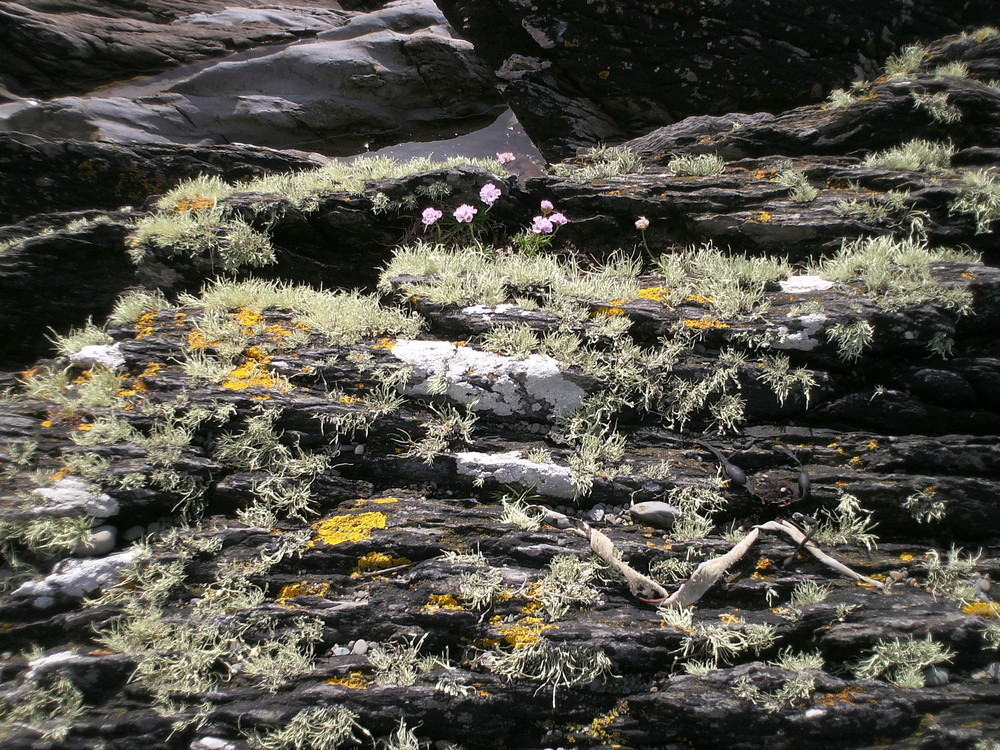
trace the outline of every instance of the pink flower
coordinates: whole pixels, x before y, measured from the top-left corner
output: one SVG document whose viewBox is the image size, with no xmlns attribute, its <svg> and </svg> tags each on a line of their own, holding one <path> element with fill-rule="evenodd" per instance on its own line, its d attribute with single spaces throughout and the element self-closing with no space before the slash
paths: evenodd
<svg viewBox="0 0 1000 750">
<path fill-rule="evenodd" d="M 502 166 L 504 166 L 514 161 L 516 156 L 511 152 L 496 152 L 497 159 Z"/>
<path fill-rule="evenodd" d="M 554 231 L 553 222 L 549 219 L 543 216 L 537 216 L 533 218 L 533 223 L 531 229 L 532 232 L 538 234 L 549 234 Z"/>
<path fill-rule="evenodd" d="M 442 211 L 439 210 L 432 207 L 427 207 L 422 213 L 422 222 L 426 228 L 436 223 L 443 215 Z"/>
<path fill-rule="evenodd" d="M 562 226 L 568 223 L 568 219 L 560 212 L 556 212 L 551 214 L 548 218 L 551 223 L 556 226 Z"/>
<path fill-rule="evenodd" d="M 644 216 L 639 216 L 635 222 L 635 226 L 639 231 L 644 231 L 650 227 L 650 221 Z"/>
<path fill-rule="evenodd" d="M 478 210 L 470 205 L 466 204 L 463 204 L 456 209 L 453 215 L 457 222 L 462 223 L 471 223 Z"/>
<path fill-rule="evenodd" d="M 488 206 L 492 206 L 495 201 L 502 196 L 501 190 L 492 183 L 486 183 L 481 189 L 479 194 L 481 201 Z"/>
<path fill-rule="evenodd" d="M 540 204 L 540 208 L 543 215 L 547 215 L 554 210 L 554 206 L 552 202 L 548 200 L 542 200 Z"/>
</svg>

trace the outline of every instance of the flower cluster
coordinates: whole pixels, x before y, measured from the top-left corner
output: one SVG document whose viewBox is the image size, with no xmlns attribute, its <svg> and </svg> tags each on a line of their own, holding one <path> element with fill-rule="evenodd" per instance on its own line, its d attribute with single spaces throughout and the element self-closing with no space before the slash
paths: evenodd
<svg viewBox="0 0 1000 750">
<path fill-rule="evenodd" d="M 564 214 L 555 211 L 552 202 L 548 200 L 542 200 L 540 205 L 541 215 L 534 217 L 531 229 L 532 232 L 538 234 L 550 234 L 554 232 L 557 227 L 565 225 L 568 221 Z"/>
</svg>

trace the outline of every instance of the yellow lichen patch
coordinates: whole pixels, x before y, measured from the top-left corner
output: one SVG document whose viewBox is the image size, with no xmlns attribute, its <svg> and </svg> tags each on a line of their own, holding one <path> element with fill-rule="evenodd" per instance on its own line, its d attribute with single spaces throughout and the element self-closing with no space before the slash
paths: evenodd
<svg viewBox="0 0 1000 750">
<path fill-rule="evenodd" d="M 463 610 L 464 608 L 456 599 L 452 594 L 430 594 L 427 603 L 422 607 L 422 611 L 428 612 L 432 612 L 440 610 Z"/>
<path fill-rule="evenodd" d="M 141 316 L 136 322 L 134 326 L 135 336 L 136 339 L 141 339 L 152 335 L 155 327 L 155 322 L 156 312 L 147 312 Z"/>
<path fill-rule="evenodd" d="M 275 599 L 282 605 L 287 605 L 287 602 L 293 598 L 305 596 L 313 596 L 324 597 L 329 590 L 331 584 L 325 583 L 313 583 L 305 581 L 284 585 Z"/>
<path fill-rule="evenodd" d="M 596 717 L 592 720 L 586 731 L 590 738 L 597 740 L 605 744 L 610 744 L 613 748 L 623 742 L 623 738 L 620 732 L 609 732 L 608 728 L 619 716 L 619 712 L 613 708 L 610 712 Z"/>
<path fill-rule="evenodd" d="M 834 693 L 822 694 L 815 698 L 815 702 L 819 705 L 828 706 L 833 706 L 838 704 L 854 702 L 854 696 L 861 692 L 861 688 L 857 687 L 849 687 Z"/>
<path fill-rule="evenodd" d="M 765 557 L 758 560 L 755 566 L 755 571 L 752 575 L 752 578 L 759 580 L 764 578 L 763 572 L 772 567 L 773 563 L 771 559 Z"/>
<path fill-rule="evenodd" d="M 1000 602 L 972 602 L 962 606 L 961 610 L 966 614 L 988 618 L 996 619 L 1000 619 Z"/>
<path fill-rule="evenodd" d="M 536 600 L 531 600 L 519 611 L 523 615 L 532 615 L 538 612 L 542 609 L 542 605 L 540 601 Z"/>
<path fill-rule="evenodd" d="M 713 317 L 704 317 L 699 319 L 684 319 L 684 325 L 686 329 L 693 330 L 720 329 L 725 329 L 731 326 Z"/>
<path fill-rule="evenodd" d="M 321 542 L 327 545 L 332 546 L 347 542 L 356 542 L 369 538 L 374 530 L 386 528 L 386 514 L 375 512 L 364 513 L 340 515 L 318 522 L 312 526 L 316 533 L 313 539 L 308 544 L 309 549 Z"/>
<path fill-rule="evenodd" d="M 276 324 L 265 327 L 264 331 L 264 335 L 276 342 L 280 341 L 291 335 L 291 330 L 281 325 Z"/>
<path fill-rule="evenodd" d="M 599 306 L 593 311 L 592 316 L 595 317 L 601 315 L 608 317 L 622 316 L 626 313 L 621 307 L 609 306 Z"/>
<path fill-rule="evenodd" d="M 245 328 L 251 329 L 264 322 L 264 318 L 261 314 L 250 311 L 245 308 L 238 308 L 233 314 L 238 323 Z M 252 331 L 245 331 L 252 334 Z"/>
<path fill-rule="evenodd" d="M 911 561 L 916 558 L 912 553 L 903 553 L 899 555 L 899 559 L 903 561 Z"/>
<path fill-rule="evenodd" d="M 762 210 L 754 212 L 748 220 L 755 223 L 767 223 L 771 221 L 773 217 L 769 212 Z"/>
<path fill-rule="evenodd" d="M 399 498 L 388 496 L 383 497 L 373 498 L 361 498 L 355 501 L 359 504 L 370 503 L 368 502 L 379 504 L 392 504 L 400 502 Z"/>
<path fill-rule="evenodd" d="M 76 428 L 76 430 L 81 431 L 88 431 L 92 430 L 93 426 L 91 423 L 80 423 Z"/>
<path fill-rule="evenodd" d="M 663 287 L 649 287 L 639 289 L 636 294 L 637 298 L 654 300 L 663 304 L 668 295 L 668 290 Z"/>
<path fill-rule="evenodd" d="M 392 338 L 386 337 L 378 338 L 371 348 L 374 350 L 390 350 L 394 347 L 396 342 Z"/>
<path fill-rule="evenodd" d="M 968 280 L 974 280 L 978 277 L 976 275 L 968 272 L 963 272 L 960 274 L 961 278 Z"/>
<path fill-rule="evenodd" d="M 403 557 L 394 557 L 388 554 L 380 552 L 371 552 L 359 558 L 355 572 L 365 573 L 384 569 L 409 563 L 410 559 Z"/>
<path fill-rule="evenodd" d="M 853 466 L 859 466 L 863 464 L 862 460 L 860 456 L 856 456 L 849 459 L 848 463 Z"/>
<path fill-rule="evenodd" d="M 202 332 L 196 329 L 189 332 L 187 338 L 187 345 L 190 350 L 200 350 L 205 349 L 215 344 L 215 342 L 209 342 Z"/>
<path fill-rule="evenodd" d="M 344 394 L 338 399 L 340 403 L 347 405 L 353 404 L 362 401 L 362 399 L 358 397 Z"/>
<path fill-rule="evenodd" d="M 59 480 L 67 476 L 70 472 L 69 468 L 64 466 L 53 473 L 48 477 L 49 482 L 54 482 Z"/>
<path fill-rule="evenodd" d="M 232 390 L 243 390 L 253 387 L 268 389 L 276 389 L 284 394 L 290 390 L 286 381 L 275 378 L 266 368 L 266 364 L 272 359 L 258 347 L 249 347 L 244 354 L 245 358 L 244 362 L 233 369 L 222 383 L 222 387 Z"/>
<path fill-rule="evenodd" d="M 499 633 L 504 640 L 515 649 L 535 645 L 540 641 L 542 632 L 557 626 L 544 623 L 539 617 L 525 617 L 517 621 L 499 628 Z"/>
<path fill-rule="evenodd" d="M 878 442 L 874 440 L 868 442 L 866 446 L 866 450 L 871 451 L 876 450 L 879 446 Z"/>
<path fill-rule="evenodd" d="M 332 685 L 342 687 L 349 689 L 367 689 L 371 683 L 371 678 L 363 676 L 362 671 L 353 671 L 344 677 L 338 677 L 328 678 L 325 682 Z"/>
<path fill-rule="evenodd" d="M 722 613 L 719 618 L 722 623 L 728 625 L 734 625 L 739 624 L 744 622 L 743 618 L 732 614 L 726 613 Z"/>
</svg>

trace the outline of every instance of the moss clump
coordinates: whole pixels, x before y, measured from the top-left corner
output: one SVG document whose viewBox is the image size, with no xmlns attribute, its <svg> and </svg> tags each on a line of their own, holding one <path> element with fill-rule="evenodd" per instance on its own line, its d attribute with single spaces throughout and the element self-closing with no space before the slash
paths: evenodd
<svg viewBox="0 0 1000 750">
<path fill-rule="evenodd" d="M 356 542 L 369 538 L 374 530 L 386 528 L 386 514 L 375 512 L 334 516 L 312 525 L 316 534 L 309 544 L 310 548 L 321 542 L 329 546 L 333 546 L 347 542 Z"/>
</svg>

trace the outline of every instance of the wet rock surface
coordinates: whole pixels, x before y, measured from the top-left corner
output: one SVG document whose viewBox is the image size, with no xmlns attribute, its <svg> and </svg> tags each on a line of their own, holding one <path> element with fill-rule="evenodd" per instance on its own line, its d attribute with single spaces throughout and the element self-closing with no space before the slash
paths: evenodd
<svg viewBox="0 0 1000 750">
<path fill-rule="evenodd" d="M 995 33 L 934 44 L 906 74 L 858 85 L 846 99 L 778 114 L 691 118 L 631 142 L 626 152 L 596 151 L 521 184 L 497 162 L 449 166 L 372 160 L 276 175 L 307 157 L 262 152 L 247 176 L 226 149 L 180 150 L 164 195 L 120 210 L 41 214 L 13 206 L 0 257 L 4 369 L 0 375 L 0 633 L 0 734 L 5 748 L 255 748 L 434 743 L 437 747 L 802 747 L 991 750 L 1000 740 L 1000 607 L 993 582 L 1000 574 L 1000 431 L 996 180 Z M 952 153 L 924 149 L 907 163 L 869 156 L 917 137 L 953 145 Z M 68 181 L 49 186 L 58 211 L 78 210 Z M 112 154 L 101 144 L 58 144 L 68 158 Z M 127 189 L 100 181 L 100 199 L 116 210 Z M 965 77 L 938 71 L 948 61 L 968 64 Z M 174 184 L 201 163 L 212 172 Z"/>
<path fill-rule="evenodd" d="M 580 3 L 564 0 L 524 3 L 517 0 L 439 0 L 438 4 L 458 32 L 471 40 L 502 82 L 504 96 L 544 155 L 551 160 L 567 158 L 578 148 L 626 140 L 688 116 L 762 110 L 774 113 L 821 98 L 832 88 L 872 74 L 895 46 L 996 21 L 992 3 L 975 0 L 957 3 L 929 0 L 872 4 L 856 0 L 828 3 L 770 2 L 765 9 L 751 2 L 650 3 L 641 1 Z"/>
</svg>

